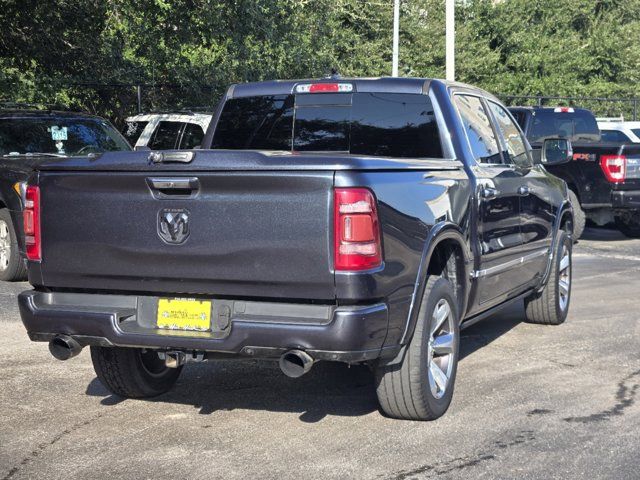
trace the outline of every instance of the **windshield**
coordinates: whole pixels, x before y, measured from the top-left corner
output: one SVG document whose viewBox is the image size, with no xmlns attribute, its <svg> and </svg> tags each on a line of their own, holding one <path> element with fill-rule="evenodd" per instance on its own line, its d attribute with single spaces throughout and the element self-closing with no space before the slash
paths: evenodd
<svg viewBox="0 0 640 480">
<path fill-rule="evenodd" d="M 528 137 L 531 143 L 543 142 L 547 138 L 561 137 L 569 139 L 573 142 L 585 141 L 592 142 L 596 142 L 600 141 L 600 132 L 595 118 L 590 112 L 583 110 L 578 110 L 567 112 L 556 112 L 552 109 L 543 109 L 533 111 L 532 124 Z"/>
<path fill-rule="evenodd" d="M 100 153 L 108 151 L 131 150 L 131 148 L 118 132 L 106 120 L 89 118 L 41 117 L 39 118 L 10 118 L 0 119 L 0 155 L 18 155 L 44 153 L 71 156 L 77 155 L 84 156 L 94 153 Z"/>
</svg>

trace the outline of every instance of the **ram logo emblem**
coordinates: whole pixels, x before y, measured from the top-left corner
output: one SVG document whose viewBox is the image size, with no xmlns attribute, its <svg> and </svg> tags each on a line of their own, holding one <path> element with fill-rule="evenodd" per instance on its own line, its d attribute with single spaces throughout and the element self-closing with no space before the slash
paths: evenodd
<svg viewBox="0 0 640 480">
<path fill-rule="evenodd" d="M 159 212 L 158 219 L 158 234 L 163 241 L 169 244 L 181 244 L 185 242 L 189 236 L 190 230 L 189 222 L 190 212 L 185 209 L 163 209 Z"/>
</svg>

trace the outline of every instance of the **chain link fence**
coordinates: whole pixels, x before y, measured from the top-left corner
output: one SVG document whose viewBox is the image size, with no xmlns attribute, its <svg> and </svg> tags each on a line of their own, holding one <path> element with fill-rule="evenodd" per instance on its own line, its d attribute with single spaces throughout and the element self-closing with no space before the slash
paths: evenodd
<svg viewBox="0 0 640 480">
<path fill-rule="evenodd" d="M 0 108 L 45 108 L 55 110 L 64 110 L 83 111 L 110 119 L 118 128 L 122 127 L 125 119 L 129 116 L 144 112 L 184 110 L 202 110 L 213 111 L 221 95 L 220 90 L 212 86 L 186 85 L 167 83 L 148 84 L 140 83 L 117 83 L 65 82 L 61 81 L 43 86 L 25 100 L 23 96 L 17 100 L 11 93 L 10 89 L 0 97 Z"/>
</svg>

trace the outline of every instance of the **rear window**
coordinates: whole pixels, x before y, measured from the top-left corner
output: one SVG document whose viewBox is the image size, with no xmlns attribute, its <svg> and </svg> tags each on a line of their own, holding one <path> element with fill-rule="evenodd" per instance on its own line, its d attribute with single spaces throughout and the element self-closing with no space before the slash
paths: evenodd
<svg viewBox="0 0 640 480">
<path fill-rule="evenodd" d="M 438 129 L 430 99 L 427 95 L 391 93 L 342 93 L 338 94 L 313 94 L 265 96 L 231 99 L 226 102 L 214 134 L 212 147 L 220 149 L 242 149 L 327 152 L 341 152 L 359 155 L 386 156 L 405 158 L 416 157 L 443 158 Z"/>
<path fill-rule="evenodd" d="M 122 131 L 123 136 L 126 138 L 131 145 L 135 145 L 143 131 L 147 125 L 149 121 L 127 121 Z"/>
<path fill-rule="evenodd" d="M 622 132 L 617 130 L 601 130 L 601 140 L 604 142 L 621 142 L 619 143 L 629 142 L 630 140 L 628 136 Z"/>
<path fill-rule="evenodd" d="M 546 110 L 534 110 L 532 113 L 531 127 L 528 136 L 531 143 L 542 142 L 547 138 L 562 137 L 575 142 L 583 141 L 592 142 L 596 142 L 600 140 L 600 132 L 595 118 L 590 112 L 583 110 L 575 110 L 572 112 L 556 112 L 552 109 Z"/>
</svg>

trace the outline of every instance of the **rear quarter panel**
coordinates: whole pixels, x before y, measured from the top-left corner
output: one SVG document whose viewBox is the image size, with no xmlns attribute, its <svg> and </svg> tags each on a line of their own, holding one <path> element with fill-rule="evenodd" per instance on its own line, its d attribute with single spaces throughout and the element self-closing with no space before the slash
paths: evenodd
<svg viewBox="0 0 640 480">
<path fill-rule="evenodd" d="M 380 269 L 364 274 L 336 273 L 336 292 L 338 303 L 354 303 L 370 299 L 386 299 L 389 306 L 389 330 L 386 344 L 398 343 L 404 332 L 419 274 L 422 258 L 426 250 L 429 233 L 434 226 L 447 222 L 460 226 L 463 231 L 468 232 L 471 212 L 472 188 L 468 177 L 459 162 L 452 161 L 452 170 L 364 172 L 336 172 L 335 187 L 365 187 L 373 190 L 378 202 L 378 211 L 382 232 L 384 263 Z"/>
</svg>

